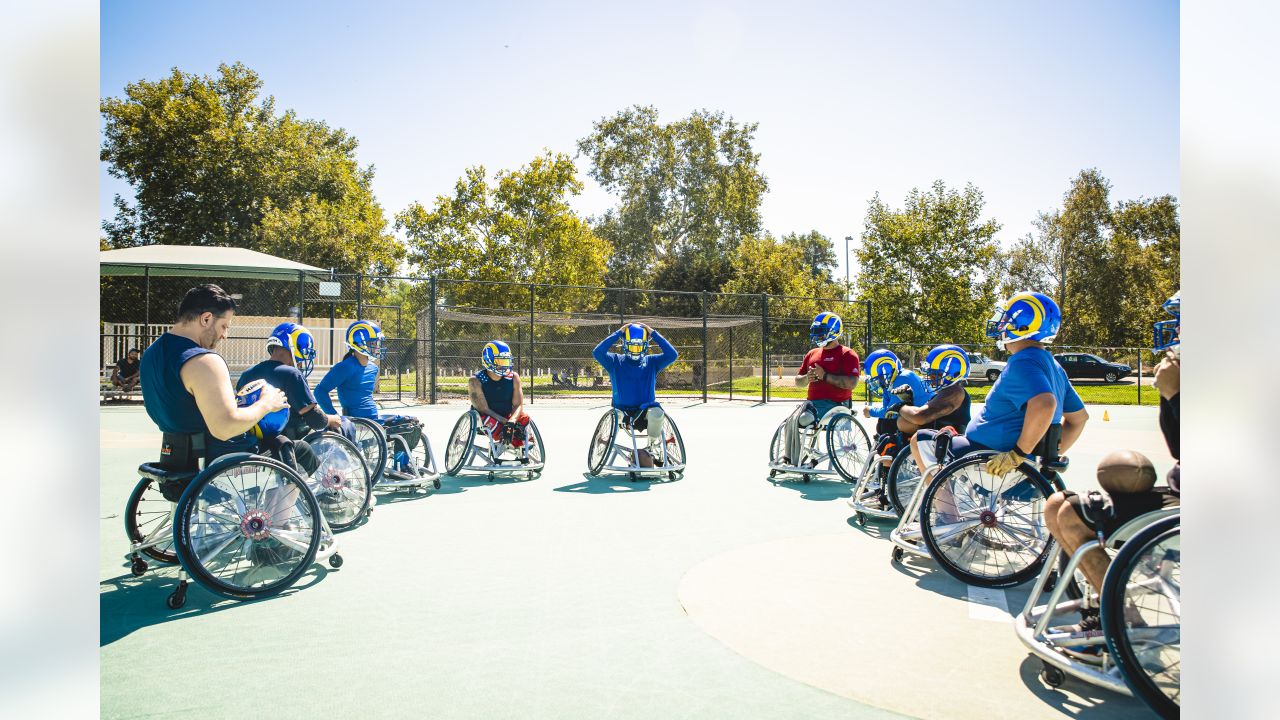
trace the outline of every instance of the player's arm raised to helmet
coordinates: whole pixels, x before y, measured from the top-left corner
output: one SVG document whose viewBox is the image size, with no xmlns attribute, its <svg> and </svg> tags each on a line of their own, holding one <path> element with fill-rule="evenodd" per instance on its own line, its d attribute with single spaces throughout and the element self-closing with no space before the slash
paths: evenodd
<svg viewBox="0 0 1280 720">
<path fill-rule="evenodd" d="M 649 362 L 655 362 L 659 371 L 663 369 L 675 362 L 679 355 L 675 347 L 663 336 L 657 331 L 645 325 L 649 330 L 651 336 L 661 350 L 661 354 L 651 358 Z"/>
<path fill-rule="evenodd" d="M 270 384 L 265 385 L 257 402 L 247 407 L 242 408 L 237 406 L 229 374 L 224 360 L 216 354 L 208 353 L 197 356 L 184 364 L 179 373 L 185 387 L 194 397 L 206 425 L 213 436 L 220 440 L 228 440 L 247 431 L 268 414 L 288 406 L 284 393 Z"/>
<path fill-rule="evenodd" d="M 622 335 L 626 325 L 607 336 L 593 349 L 592 354 L 593 358 L 603 366 L 607 368 L 613 364 L 608 351 L 612 346 Z"/>
</svg>

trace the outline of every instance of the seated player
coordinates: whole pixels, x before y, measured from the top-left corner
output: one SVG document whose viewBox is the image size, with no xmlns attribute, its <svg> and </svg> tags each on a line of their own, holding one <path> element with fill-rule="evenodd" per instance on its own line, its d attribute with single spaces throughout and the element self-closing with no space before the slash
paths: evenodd
<svg viewBox="0 0 1280 720">
<path fill-rule="evenodd" d="M 842 330 L 842 321 L 835 313 L 822 312 L 815 316 L 810 328 L 810 340 L 814 347 L 805 356 L 795 380 L 796 385 L 807 385 L 806 402 L 788 418 L 785 429 L 785 452 L 783 462 L 790 464 L 801 457 L 801 438 L 799 429 L 817 423 L 835 406 L 850 407 L 852 394 L 861 372 L 859 356 L 851 348 L 841 345 L 839 340 Z"/>
<path fill-rule="evenodd" d="M 348 328 L 344 336 L 348 349 L 342 360 L 334 365 L 316 387 L 315 396 L 320 407 L 328 416 L 338 415 L 329 396 L 336 389 L 344 416 L 367 418 L 382 423 L 388 434 L 401 435 L 405 439 L 411 453 L 421 440 L 423 429 L 421 421 L 411 416 L 381 413 L 373 398 L 378 383 L 379 365 L 383 358 L 383 334 L 378 324 L 370 320 L 356 320 Z M 397 469 L 406 470 L 410 458 L 402 453 L 394 459 Z"/>
<path fill-rule="evenodd" d="M 530 419 L 524 408 L 524 399 L 520 376 L 513 369 L 511 348 L 504 342 L 495 340 L 487 343 L 482 352 L 482 368 L 469 378 L 468 385 L 472 407 L 480 414 L 483 426 L 493 440 L 519 449 L 521 464 L 528 464 L 527 429 Z"/>
<path fill-rule="evenodd" d="M 935 394 L 921 406 L 908 405 L 899 410 L 898 429 L 909 437 L 912 456 L 921 471 L 936 460 L 932 456 L 937 433 L 949 428 L 953 435 L 965 429 L 971 420 L 971 399 L 964 385 L 969 369 L 968 354 L 957 345 L 946 344 L 935 347 L 926 355 L 927 383 Z"/>
<path fill-rule="evenodd" d="M 593 357 L 608 373 L 612 389 L 612 406 L 625 414 L 635 430 L 648 432 L 648 449 L 640 449 L 638 461 L 642 467 L 653 467 L 661 457 L 662 430 L 665 420 L 664 411 L 656 399 L 656 375 L 677 360 L 678 353 L 666 338 L 645 324 L 630 324 L 622 326 L 599 343 L 593 350 Z M 609 353 L 609 348 L 621 338 L 625 353 Z M 662 352 L 652 355 L 648 353 L 650 339 L 657 343 Z"/>
<path fill-rule="evenodd" d="M 900 360 L 891 350 L 879 349 L 870 354 L 865 363 L 867 376 L 866 385 L 870 395 L 881 399 L 880 407 L 863 406 L 863 416 L 878 418 L 876 435 L 888 435 L 898 431 L 898 413 L 905 405 L 926 404 L 934 393 L 913 370 L 902 368 Z"/>
<path fill-rule="evenodd" d="M 1054 493 L 1045 504 L 1045 521 L 1052 535 L 1067 553 L 1072 553 L 1091 540 L 1103 541 L 1125 523 L 1145 513 L 1180 504 L 1180 448 L 1179 425 L 1180 357 L 1180 296 L 1176 294 L 1163 305 L 1176 319 L 1155 323 L 1155 352 L 1165 352 L 1165 356 L 1155 370 L 1155 386 L 1160 395 L 1159 424 L 1167 445 L 1176 462 L 1166 478 L 1167 486 L 1155 487 L 1156 473 L 1149 459 L 1135 451 L 1121 450 L 1110 452 L 1098 465 L 1097 478 L 1102 491 L 1090 491 L 1083 495 L 1069 491 Z M 1080 568 L 1095 590 L 1100 590 L 1110 559 L 1102 549 L 1094 549 L 1082 558 Z M 1071 629 L 1078 631 L 1097 631 L 1100 625 L 1096 607 L 1085 610 L 1083 622 Z"/>
<path fill-rule="evenodd" d="M 266 342 L 269 358 L 244 371 L 237 382 L 236 388 L 238 392 L 253 381 L 261 379 L 283 391 L 289 403 L 289 416 L 281 434 L 293 441 L 299 441 L 313 431 L 327 429 L 341 434 L 354 442 L 354 428 L 337 414 L 328 415 L 320 408 L 306 380 L 312 370 L 316 353 L 314 339 L 306 327 L 286 321 L 275 327 Z M 300 463 L 306 467 L 313 466 L 306 443 L 297 442 L 297 449 Z"/>
<path fill-rule="evenodd" d="M 148 415 L 164 433 L 161 466 L 175 470 L 195 470 L 201 458 L 207 463 L 226 453 L 255 450 L 259 442 L 248 432 L 267 416 L 289 406 L 284 394 L 274 387 L 265 387 L 251 403 L 238 406 L 225 360 L 213 350 L 226 336 L 235 312 L 235 301 L 217 285 L 208 284 L 189 289 L 180 304 L 175 324 L 146 349 L 142 356 L 140 369 L 144 406 Z"/>
<path fill-rule="evenodd" d="M 140 382 L 140 357 L 137 348 L 129 348 L 125 359 L 118 361 L 112 373 L 111 382 L 114 387 L 125 393 L 132 392 Z"/>
</svg>

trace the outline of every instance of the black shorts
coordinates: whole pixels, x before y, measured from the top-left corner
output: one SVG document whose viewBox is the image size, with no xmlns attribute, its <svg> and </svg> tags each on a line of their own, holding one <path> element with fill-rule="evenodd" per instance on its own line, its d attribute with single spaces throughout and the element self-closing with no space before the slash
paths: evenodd
<svg viewBox="0 0 1280 720">
<path fill-rule="evenodd" d="M 1108 494 L 1102 491 L 1095 491 L 1083 496 L 1072 491 L 1063 491 L 1067 501 L 1086 525 L 1097 532 L 1101 532 L 1104 538 L 1108 537 L 1126 523 L 1146 513 L 1180 505 L 1180 497 L 1167 487 L 1161 486 L 1145 492 Z"/>
</svg>

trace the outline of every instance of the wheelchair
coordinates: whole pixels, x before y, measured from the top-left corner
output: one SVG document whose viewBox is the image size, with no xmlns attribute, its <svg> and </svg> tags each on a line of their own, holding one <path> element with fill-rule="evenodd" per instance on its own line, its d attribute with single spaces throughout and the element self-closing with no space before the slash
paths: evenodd
<svg viewBox="0 0 1280 720">
<path fill-rule="evenodd" d="M 343 564 L 336 539 L 310 483 L 297 469 L 290 451 L 284 461 L 265 455 L 241 453 L 225 454 L 201 469 L 176 470 L 150 462 L 138 466 L 141 478 L 129 498 L 124 515 L 130 546 L 127 556 L 133 576 L 142 577 L 150 567 L 143 555 L 159 563 L 180 565 L 178 585 L 165 601 L 172 610 L 184 607 L 189 581 L 193 581 L 218 596 L 238 600 L 259 599 L 275 595 L 294 585 L 312 564 L 326 561 L 335 570 Z M 337 446 L 323 449 L 325 456 L 314 475 L 335 472 L 339 464 L 351 465 L 353 458 L 339 459 L 337 453 L 351 451 Z M 363 463 L 357 452 L 353 461 Z"/>
<path fill-rule="evenodd" d="M 451 433 L 446 450 L 445 465 L 445 474 L 456 477 L 465 472 L 485 474 L 491 483 L 496 477 L 512 477 L 523 475 L 530 481 L 539 477 L 545 465 L 544 446 L 540 432 L 532 418 L 527 426 L 527 457 L 523 457 L 521 449 L 508 442 L 493 439 L 486 430 L 477 411 L 472 407 L 456 423 Z"/>
<path fill-rule="evenodd" d="M 801 457 L 789 464 L 784 462 L 785 448 L 785 430 L 790 418 L 782 423 L 775 432 L 770 446 L 769 465 L 769 477 L 776 486 L 778 477 L 797 474 L 806 484 L 815 476 L 832 477 L 843 482 L 856 483 L 872 451 L 869 437 L 848 407 L 834 406 L 817 423 L 798 428 L 801 440 Z M 792 414 L 794 416 L 804 411 L 805 405 L 801 404 Z"/>
<path fill-rule="evenodd" d="M 601 417 L 594 432 L 588 451 L 588 473 L 593 476 L 599 476 L 605 471 L 627 474 L 633 482 L 646 475 L 666 475 L 668 479 L 675 480 L 683 477 L 686 461 L 685 447 L 679 429 L 671 416 L 664 411 L 661 444 L 662 456 L 654 459 L 655 467 L 644 467 L 639 464 L 639 451 L 649 447 L 649 429 L 638 430 L 634 427 L 632 418 L 622 410 L 612 408 Z M 618 437 L 620 432 L 625 432 L 627 437 L 620 441 Z"/>
<path fill-rule="evenodd" d="M 890 559 L 897 564 L 908 554 L 933 558 L 948 574 L 969 585 L 1002 589 L 1023 583 L 1040 571 L 1048 554 L 1051 537 L 1043 520 L 1044 503 L 1054 491 L 1064 489 L 1060 475 L 1068 467 L 1068 459 L 1057 454 L 1062 425 L 1053 424 L 1032 453 L 1041 458 L 1039 469 L 1028 461 L 1001 478 L 987 473 L 984 464 L 997 453 L 993 451 L 972 452 L 952 461 L 949 456 L 949 435 L 938 435 L 935 456 L 940 461 L 926 469 L 924 480 L 918 482 L 890 537 L 894 545 Z"/>
<path fill-rule="evenodd" d="M 905 456 L 910 460 L 910 448 L 905 439 L 896 432 L 878 434 L 875 447 L 868 457 L 847 503 L 856 511 L 855 518 L 859 525 L 865 526 L 868 517 L 877 519 L 896 520 L 901 510 L 891 502 L 889 477 L 900 457 Z"/>
<path fill-rule="evenodd" d="M 360 449 L 369 467 L 373 490 L 394 492 L 411 491 L 430 485 L 436 489 L 441 487 L 440 476 L 429 440 L 419 423 L 417 427 L 390 425 L 390 431 L 380 422 L 368 418 L 348 417 L 355 430 L 356 444 Z M 415 431 L 420 435 L 415 444 L 412 435 Z"/>
<path fill-rule="evenodd" d="M 1051 546 L 1049 561 L 1037 577 L 1023 611 L 1014 620 L 1016 635 L 1043 664 L 1040 677 L 1050 687 L 1059 688 L 1069 675 L 1119 693 L 1139 697 L 1163 718 L 1178 718 L 1180 697 L 1180 508 L 1169 508 L 1147 513 L 1124 524 L 1101 544 L 1096 541 L 1086 543 L 1068 558 L 1055 541 Z M 1096 600 L 1101 614 L 1101 632 L 1071 632 L 1052 626 L 1055 617 L 1076 615 L 1086 604 Z M 1077 568 L 1086 553 L 1100 546 L 1112 558 L 1099 593 L 1089 585 Z"/>
</svg>

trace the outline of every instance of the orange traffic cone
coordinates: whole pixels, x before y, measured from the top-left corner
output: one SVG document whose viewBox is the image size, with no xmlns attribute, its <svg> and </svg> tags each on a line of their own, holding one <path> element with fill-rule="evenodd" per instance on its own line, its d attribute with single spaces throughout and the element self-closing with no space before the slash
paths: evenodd
<svg viewBox="0 0 1280 720">
<path fill-rule="evenodd" d="M 1109 415 L 1108 411 L 1104 409 L 1104 413 L 1103 418 L 1102 418 L 1104 422 L 1109 421 Z"/>
</svg>

